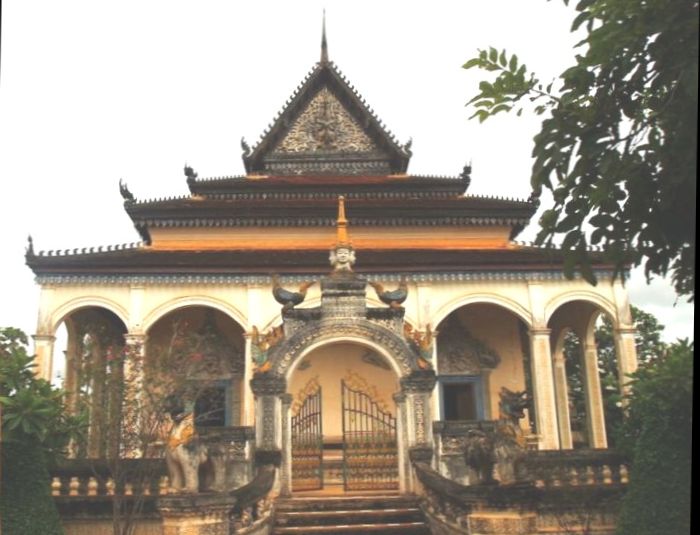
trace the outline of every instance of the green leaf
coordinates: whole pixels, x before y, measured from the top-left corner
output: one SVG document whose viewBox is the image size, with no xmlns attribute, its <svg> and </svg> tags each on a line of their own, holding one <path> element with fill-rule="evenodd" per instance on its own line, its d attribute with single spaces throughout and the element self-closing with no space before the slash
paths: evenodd
<svg viewBox="0 0 700 535">
<path fill-rule="evenodd" d="M 498 51 L 494 48 L 493 47 L 489 47 L 488 58 L 492 63 L 496 63 L 498 60 Z"/>
<path fill-rule="evenodd" d="M 476 57 L 478 58 L 473 58 L 465 63 L 462 67 L 462 68 L 467 69 L 472 69 L 470 68 L 481 66 L 482 61 L 481 58 Z"/>
<path fill-rule="evenodd" d="M 518 59 L 517 57 L 514 53 L 511 57 L 509 64 L 509 70 L 514 73 L 517 71 L 518 65 Z"/>
</svg>

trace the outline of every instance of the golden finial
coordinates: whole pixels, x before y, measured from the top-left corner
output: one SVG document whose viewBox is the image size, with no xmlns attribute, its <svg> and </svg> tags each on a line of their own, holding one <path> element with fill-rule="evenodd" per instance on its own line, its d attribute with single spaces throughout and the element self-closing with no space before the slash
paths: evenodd
<svg viewBox="0 0 700 535">
<path fill-rule="evenodd" d="M 355 254 L 352 245 L 350 241 L 347 227 L 348 223 L 345 214 L 344 196 L 339 196 L 338 201 L 337 233 L 336 242 L 333 249 L 331 249 L 329 260 L 336 273 L 340 271 L 347 272 L 352 271 L 352 266 L 355 262 Z"/>
<path fill-rule="evenodd" d="M 348 222 L 346 218 L 345 213 L 344 196 L 339 196 L 338 201 L 337 233 L 336 246 L 346 245 L 350 245 L 347 226 Z"/>
</svg>

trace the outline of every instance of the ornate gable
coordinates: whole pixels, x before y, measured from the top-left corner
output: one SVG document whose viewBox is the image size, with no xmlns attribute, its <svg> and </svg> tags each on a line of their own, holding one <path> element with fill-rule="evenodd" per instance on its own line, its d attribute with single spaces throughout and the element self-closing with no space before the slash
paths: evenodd
<svg viewBox="0 0 700 535">
<path fill-rule="evenodd" d="M 382 153 L 377 146 L 343 105 L 327 87 L 323 87 L 317 93 L 302 112 L 292 123 L 285 137 L 272 149 L 271 156 L 279 156 L 285 154 L 299 154 L 338 155 L 356 153 Z"/>
<path fill-rule="evenodd" d="M 406 171 L 411 154 L 410 143 L 401 145 L 370 110 L 364 101 L 332 63 L 328 61 L 324 35 L 321 59 L 288 101 L 286 106 L 264 134 L 258 144 L 252 149 L 243 141 L 243 161 L 248 174 L 287 176 L 300 175 L 335 175 L 340 176 L 402 174 Z"/>
</svg>

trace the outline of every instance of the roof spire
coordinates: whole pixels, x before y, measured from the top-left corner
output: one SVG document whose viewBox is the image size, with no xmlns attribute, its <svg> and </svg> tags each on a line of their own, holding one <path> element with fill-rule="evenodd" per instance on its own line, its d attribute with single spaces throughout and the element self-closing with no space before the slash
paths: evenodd
<svg viewBox="0 0 700 535">
<path fill-rule="evenodd" d="M 354 250 L 349 238 L 347 226 L 348 224 L 345 214 L 344 196 L 339 196 L 338 201 L 337 234 L 335 246 L 331 250 L 329 259 L 334 273 L 341 272 L 351 272 L 356 259 Z"/>
<path fill-rule="evenodd" d="M 339 196 L 338 201 L 337 233 L 336 246 L 346 246 L 350 244 L 347 226 L 348 222 L 346 218 L 345 213 L 344 196 Z"/>
<path fill-rule="evenodd" d="M 326 37 L 325 14 L 325 7 L 323 13 L 322 34 L 321 51 L 321 55 L 320 64 L 326 64 L 329 62 L 328 57 L 327 41 Z"/>
</svg>

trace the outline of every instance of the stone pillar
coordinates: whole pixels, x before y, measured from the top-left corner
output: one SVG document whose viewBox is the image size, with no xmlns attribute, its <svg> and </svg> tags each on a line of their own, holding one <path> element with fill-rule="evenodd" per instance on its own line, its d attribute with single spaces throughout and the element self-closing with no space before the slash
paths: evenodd
<svg viewBox="0 0 700 535">
<path fill-rule="evenodd" d="M 141 439 L 143 432 L 142 425 L 142 419 L 144 411 L 142 393 L 144 382 L 145 335 L 141 333 L 126 333 L 125 337 L 123 378 L 124 386 L 124 399 L 122 413 L 122 455 L 134 458 L 142 456 L 144 444 Z"/>
<path fill-rule="evenodd" d="M 406 398 L 407 420 L 408 447 L 423 446 L 433 447 L 430 402 L 431 393 L 436 383 L 436 377 L 433 370 L 415 370 L 409 375 L 400 379 L 402 391 Z"/>
<path fill-rule="evenodd" d="M 32 336 L 34 341 L 35 355 L 35 360 L 37 364 L 36 370 L 35 372 L 38 378 L 44 379 L 51 382 L 52 377 L 53 355 L 55 336 L 47 334 L 36 334 Z"/>
<path fill-rule="evenodd" d="M 244 378 L 244 384 L 242 404 L 242 425 L 247 426 L 252 426 L 256 423 L 255 410 L 256 404 L 252 390 L 248 387 L 253 379 L 253 370 L 252 343 L 250 334 L 253 326 L 257 326 L 261 331 L 263 328 L 263 320 L 261 316 L 261 307 L 260 303 L 264 303 L 267 298 L 267 288 L 260 284 L 250 283 L 247 288 L 248 307 L 248 323 L 245 335 Z"/>
<path fill-rule="evenodd" d="M 559 431 L 560 443 L 562 449 L 572 449 L 573 447 L 570 418 L 568 392 L 568 387 L 566 371 L 566 362 L 562 351 L 557 351 L 553 358 L 553 367 L 557 412 L 557 416 Z"/>
<path fill-rule="evenodd" d="M 292 451 L 290 408 L 294 397 L 288 393 L 280 395 L 281 405 L 281 416 L 282 424 L 281 428 L 282 436 L 282 456 L 280 472 L 280 493 L 284 496 L 290 496 L 292 489 L 291 465 Z"/>
<path fill-rule="evenodd" d="M 408 439 L 406 429 L 406 395 L 400 392 L 393 395 L 393 399 L 396 404 L 396 421 L 397 447 L 399 471 L 399 490 L 402 494 L 412 491 L 410 478 L 408 477 L 410 473 L 410 469 L 408 465 L 408 458 L 407 449 Z"/>
<path fill-rule="evenodd" d="M 262 458 L 273 457 L 277 459 L 276 463 L 279 467 L 282 455 L 283 419 L 283 402 L 287 399 L 284 395 L 286 391 L 286 382 L 284 378 L 271 372 L 255 374 L 249 383 L 255 395 L 255 423 L 256 445 L 256 458 Z M 280 492 L 280 482 L 278 477 L 275 483 L 274 492 Z M 285 470 L 291 471 L 289 465 Z"/>
<path fill-rule="evenodd" d="M 538 534 L 536 518 L 536 514 L 532 512 L 509 510 L 503 511 L 477 511 L 468 515 L 468 532 L 472 535 L 498 535 L 505 534 L 534 535 Z"/>
<path fill-rule="evenodd" d="M 230 531 L 229 513 L 233 505 L 230 499 L 225 495 L 203 496 L 205 495 L 169 496 L 160 498 L 158 502 L 158 509 L 162 519 L 162 535 L 229 535 Z"/>
<path fill-rule="evenodd" d="M 629 380 L 628 375 L 636 371 L 638 366 L 635 337 L 636 331 L 632 326 L 625 326 L 619 327 L 614 330 L 615 347 L 618 367 L 618 371 L 621 393 L 624 395 L 628 393 L 629 388 L 627 384 Z"/>
<path fill-rule="evenodd" d="M 605 418 L 598 365 L 598 359 L 597 348 L 593 337 L 589 337 L 583 345 L 583 356 L 586 402 L 586 409 L 589 439 L 589 446 L 593 448 L 607 448 L 607 441 L 605 423 Z"/>
<path fill-rule="evenodd" d="M 430 458 L 426 459 L 425 457 L 432 457 L 433 444 L 432 435 L 432 421 L 430 407 L 431 394 L 436 382 L 436 377 L 433 370 L 413 370 L 411 374 L 401 378 L 400 382 L 402 391 L 401 395 L 405 401 L 401 401 L 404 407 L 403 414 L 405 426 L 403 432 L 405 439 L 404 454 L 419 450 L 423 461 L 431 462 Z M 409 471 L 406 475 L 408 492 L 415 492 L 414 476 L 413 471 L 406 461 Z"/>
<path fill-rule="evenodd" d="M 533 385 L 539 449 L 544 450 L 559 449 L 559 441 L 552 364 L 552 360 L 550 348 L 550 329 L 532 329 L 530 333 L 531 353 L 531 372 Z"/>
</svg>

